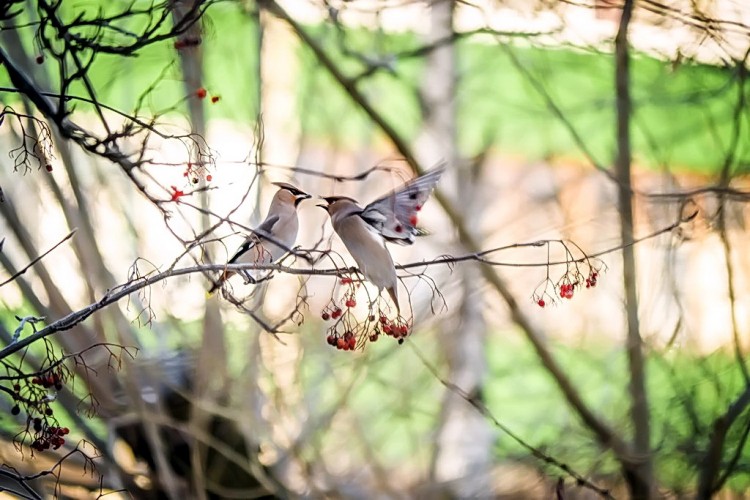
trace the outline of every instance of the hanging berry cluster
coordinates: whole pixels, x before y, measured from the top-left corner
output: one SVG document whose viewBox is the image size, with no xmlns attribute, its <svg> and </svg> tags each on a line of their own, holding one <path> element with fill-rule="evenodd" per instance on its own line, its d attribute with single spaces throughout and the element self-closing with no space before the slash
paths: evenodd
<svg viewBox="0 0 750 500">
<path fill-rule="evenodd" d="M 327 330 L 326 342 L 331 346 L 339 350 L 350 351 L 363 348 L 367 342 L 375 342 L 383 335 L 392 337 L 402 344 L 411 330 L 411 325 L 408 321 L 401 317 L 391 320 L 379 306 L 383 299 L 379 298 L 369 306 L 373 308 L 377 308 L 377 315 L 371 310 L 369 314 L 363 318 L 357 315 L 354 310 L 357 306 L 356 291 L 362 284 L 353 282 L 351 278 L 345 277 L 340 280 L 340 284 L 347 287 L 340 301 L 332 299 L 322 312 L 320 317 L 325 321 L 332 321 L 333 323 Z"/>
<path fill-rule="evenodd" d="M 65 444 L 65 437 L 69 432 L 69 428 L 56 426 L 48 424 L 48 420 L 37 417 L 33 419 L 34 438 L 30 446 L 34 450 L 40 452 L 50 449 L 56 450 Z"/>
<path fill-rule="evenodd" d="M 536 288 L 532 295 L 532 299 L 538 306 L 543 308 L 548 304 L 552 304 L 556 303 L 557 299 L 572 299 L 576 293 L 584 287 L 588 289 L 596 287 L 600 273 L 606 268 L 603 262 L 586 257 L 574 261 L 571 259 L 566 266 L 566 272 L 555 282 L 550 279 L 549 270 L 548 266 L 546 279 L 541 282 Z M 571 258 L 572 256 L 566 246 L 566 251 Z"/>
<path fill-rule="evenodd" d="M 19 435 L 21 443 L 29 438 L 32 450 L 40 452 L 51 448 L 56 450 L 65 443 L 65 437 L 69 432 L 68 427 L 61 427 L 54 416 L 54 410 L 52 406 L 56 398 L 54 392 L 62 389 L 70 375 L 66 368 L 62 364 L 39 373 L 31 378 L 22 378 L 13 385 L 12 395 L 14 402 L 10 413 L 15 416 L 20 415 L 23 409 L 26 415 L 26 427 Z"/>
<path fill-rule="evenodd" d="M 212 175 L 208 171 L 204 163 L 198 163 L 188 162 L 184 171 L 183 176 L 189 180 L 193 184 L 198 184 L 201 178 L 205 178 L 206 182 L 212 182 Z"/>
</svg>

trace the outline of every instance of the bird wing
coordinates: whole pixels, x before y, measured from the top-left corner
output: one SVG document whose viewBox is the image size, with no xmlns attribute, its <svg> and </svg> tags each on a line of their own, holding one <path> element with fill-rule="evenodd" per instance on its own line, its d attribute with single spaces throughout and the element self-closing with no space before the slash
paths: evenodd
<svg viewBox="0 0 750 500">
<path fill-rule="evenodd" d="M 241 256 L 254 247 L 261 241 L 261 236 L 265 234 L 272 235 L 272 230 L 275 224 L 279 221 L 280 217 L 279 215 L 274 215 L 266 218 L 263 223 L 255 229 L 253 234 L 247 237 L 246 239 L 233 256 L 228 263 L 231 264 L 235 263 Z"/>
<path fill-rule="evenodd" d="M 402 187 L 374 201 L 365 207 L 359 216 L 376 229 L 386 240 L 403 245 L 413 244 L 416 236 L 420 235 L 420 231 L 416 226 L 419 212 L 429 197 L 445 169 L 443 165 L 427 172 L 421 176 L 409 181 Z"/>
</svg>

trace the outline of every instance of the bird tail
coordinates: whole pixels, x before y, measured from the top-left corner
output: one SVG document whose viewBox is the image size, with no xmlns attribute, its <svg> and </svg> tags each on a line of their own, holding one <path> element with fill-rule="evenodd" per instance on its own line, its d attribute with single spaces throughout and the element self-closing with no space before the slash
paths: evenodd
<svg viewBox="0 0 750 500">
<path fill-rule="evenodd" d="M 207 292 L 207 297 L 212 296 L 223 284 L 230 276 L 235 273 L 229 271 L 223 271 L 223 272 L 217 281 L 211 287 Z"/>
<path fill-rule="evenodd" d="M 396 308 L 399 315 L 400 317 L 400 308 L 397 295 L 397 288 L 398 287 L 395 286 L 388 288 L 387 291 L 391 298 Z"/>
</svg>

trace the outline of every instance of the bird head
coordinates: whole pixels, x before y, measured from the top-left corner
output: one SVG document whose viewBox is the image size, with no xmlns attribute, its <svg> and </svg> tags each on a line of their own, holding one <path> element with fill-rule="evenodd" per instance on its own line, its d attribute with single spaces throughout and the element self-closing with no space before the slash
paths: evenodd
<svg viewBox="0 0 750 500">
<path fill-rule="evenodd" d="M 303 200 L 311 198 L 311 195 L 301 190 L 290 184 L 283 182 L 275 182 L 272 183 L 280 188 L 278 195 L 284 199 L 284 200 L 294 204 L 295 207 L 299 205 Z"/>
<path fill-rule="evenodd" d="M 317 206 L 326 210 L 331 214 L 346 206 L 356 206 L 357 201 L 349 197 L 341 196 L 330 196 L 326 197 L 319 197 L 327 203 L 325 204 L 318 204 Z"/>
</svg>

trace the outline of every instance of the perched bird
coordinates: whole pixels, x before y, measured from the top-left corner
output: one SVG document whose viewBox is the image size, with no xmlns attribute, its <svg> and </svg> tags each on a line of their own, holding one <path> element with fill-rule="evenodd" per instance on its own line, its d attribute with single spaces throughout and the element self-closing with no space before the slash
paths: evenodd
<svg viewBox="0 0 750 500">
<path fill-rule="evenodd" d="M 268 264 L 276 261 L 291 249 L 296 240 L 299 224 L 297 213 L 297 208 L 300 202 L 312 196 L 287 183 L 279 182 L 273 184 L 281 188 L 275 193 L 266 218 L 243 243 L 227 264 L 246 263 Z M 225 270 L 208 292 L 210 294 L 214 293 L 225 281 L 236 272 Z"/>
<path fill-rule="evenodd" d="M 404 245 L 411 245 L 420 231 L 416 226 L 418 219 L 418 214 L 444 171 L 443 166 L 429 171 L 399 188 L 362 208 L 352 198 L 340 196 L 323 197 L 328 205 L 317 205 L 327 210 L 334 228 L 367 280 L 380 290 L 386 289 L 400 314 L 397 290 L 398 285 L 394 262 L 384 242 L 388 241 Z"/>
</svg>

